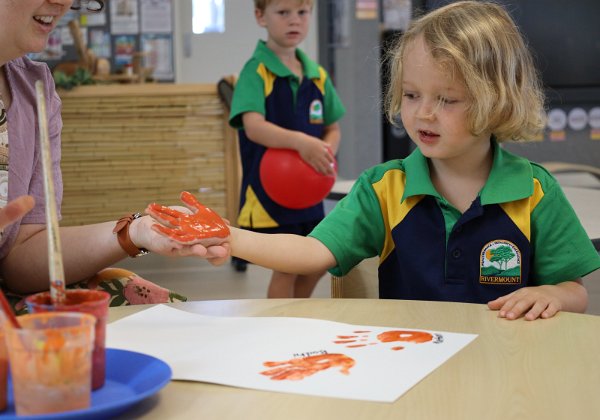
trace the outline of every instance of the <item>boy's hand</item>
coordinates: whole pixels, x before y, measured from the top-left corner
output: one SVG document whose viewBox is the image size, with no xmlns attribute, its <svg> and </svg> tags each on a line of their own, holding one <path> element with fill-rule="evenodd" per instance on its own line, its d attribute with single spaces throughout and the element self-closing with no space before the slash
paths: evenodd
<svg viewBox="0 0 600 420">
<path fill-rule="evenodd" d="M 334 158 L 333 153 L 329 145 L 318 138 L 307 135 L 306 134 L 305 139 L 297 150 L 303 160 L 311 166 L 318 172 L 325 175 L 334 175 Z"/>
<path fill-rule="evenodd" d="M 544 286 L 528 287 L 522 288 L 516 291 L 492 301 L 488 302 L 488 307 L 493 310 L 499 310 L 498 316 L 510 320 L 517 319 L 522 316 L 527 320 L 531 321 L 540 318 L 544 319 L 553 317 L 558 311 L 563 310 L 560 295 L 561 291 L 558 286 L 552 285 L 542 285 Z"/>
</svg>

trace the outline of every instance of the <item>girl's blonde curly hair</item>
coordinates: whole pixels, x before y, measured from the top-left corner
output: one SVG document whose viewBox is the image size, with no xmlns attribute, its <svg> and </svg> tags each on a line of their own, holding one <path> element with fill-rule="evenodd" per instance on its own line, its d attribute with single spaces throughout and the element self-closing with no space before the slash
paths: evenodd
<svg viewBox="0 0 600 420">
<path fill-rule="evenodd" d="M 469 99 L 467 114 L 470 130 L 475 136 L 490 130 L 498 141 L 531 139 L 539 134 L 545 125 L 544 98 L 542 86 L 530 52 L 517 26 L 504 8 L 491 2 L 461 1 L 433 11 L 414 21 L 387 58 L 391 63 L 391 75 L 386 97 L 386 113 L 391 122 L 400 114 L 400 107 L 403 96 L 402 83 L 403 59 L 407 46 L 422 36 L 434 59 L 450 72 L 455 72 L 465 84 Z"/>
</svg>

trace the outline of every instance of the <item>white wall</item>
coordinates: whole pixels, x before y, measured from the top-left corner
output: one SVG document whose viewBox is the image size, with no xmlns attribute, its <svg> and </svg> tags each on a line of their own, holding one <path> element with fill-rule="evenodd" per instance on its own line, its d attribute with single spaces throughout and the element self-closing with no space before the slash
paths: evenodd
<svg viewBox="0 0 600 420">
<path fill-rule="evenodd" d="M 266 39 L 266 31 L 257 25 L 254 16 L 254 4 L 252 0 L 225 0 L 225 32 L 216 34 L 204 34 L 196 35 L 192 33 L 192 0 L 174 0 L 174 6 L 175 22 L 174 47 L 176 78 L 176 83 L 210 83 L 217 82 L 222 76 L 239 73 L 244 64 L 250 57 L 256 45 L 258 39 Z M 316 60 L 318 56 L 318 40 L 317 7 L 313 11 L 313 19 L 308 37 L 300 47 L 312 58 Z"/>
</svg>

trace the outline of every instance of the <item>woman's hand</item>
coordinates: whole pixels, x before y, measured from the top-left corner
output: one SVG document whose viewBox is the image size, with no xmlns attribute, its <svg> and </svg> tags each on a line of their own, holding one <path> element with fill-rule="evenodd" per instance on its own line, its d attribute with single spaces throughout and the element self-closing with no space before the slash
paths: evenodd
<svg viewBox="0 0 600 420">
<path fill-rule="evenodd" d="M 33 208 L 35 204 L 35 199 L 31 196 L 21 196 L 7 203 L 6 207 L 0 208 L 0 230 L 20 219 Z"/>
</svg>

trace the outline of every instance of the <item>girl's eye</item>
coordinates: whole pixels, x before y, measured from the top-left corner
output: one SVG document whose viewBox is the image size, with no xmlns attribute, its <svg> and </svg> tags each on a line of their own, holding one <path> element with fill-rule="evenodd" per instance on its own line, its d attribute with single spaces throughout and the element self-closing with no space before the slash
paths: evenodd
<svg viewBox="0 0 600 420">
<path fill-rule="evenodd" d="M 404 98 L 410 99 L 414 99 L 416 98 L 416 94 L 407 92 L 406 91 L 403 95 Z"/>
<path fill-rule="evenodd" d="M 440 97 L 442 98 L 439 99 L 442 104 L 446 104 L 450 105 L 455 103 L 459 101 L 456 100 L 447 98 Z"/>
</svg>

